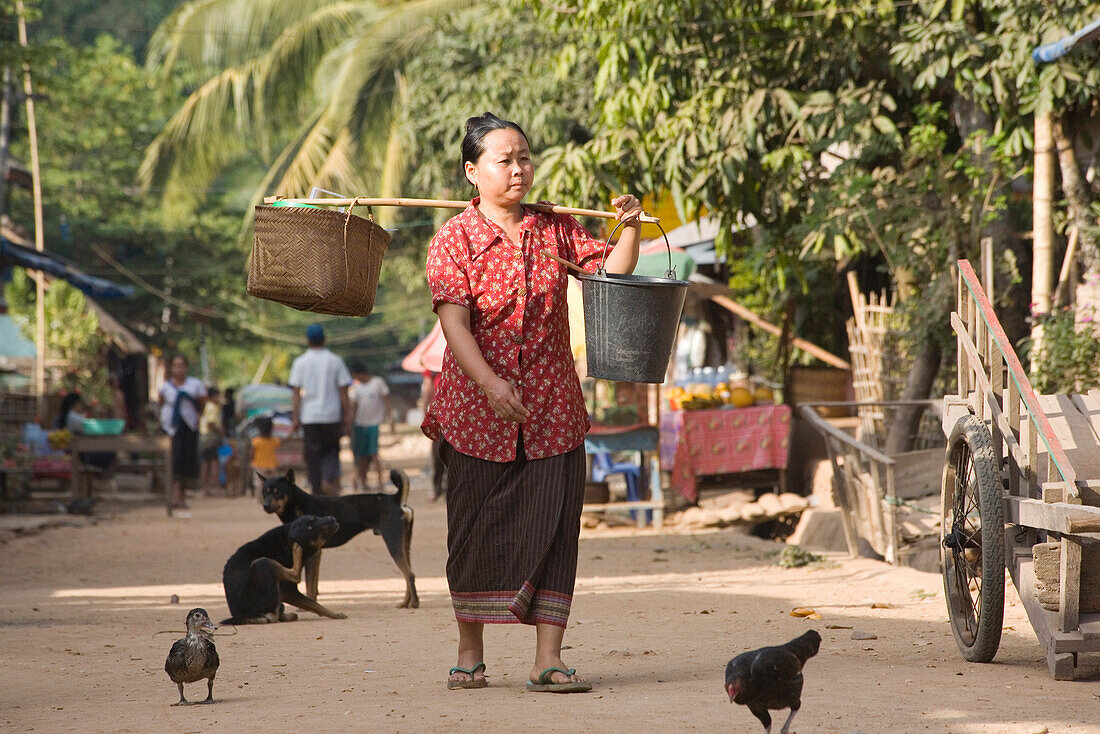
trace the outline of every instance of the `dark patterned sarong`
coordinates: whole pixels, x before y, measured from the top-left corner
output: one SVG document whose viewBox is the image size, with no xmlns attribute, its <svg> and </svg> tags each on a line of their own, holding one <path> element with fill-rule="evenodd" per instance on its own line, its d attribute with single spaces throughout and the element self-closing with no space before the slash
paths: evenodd
<svg viewBox="0 0 1100 734">
<path fill-rule="evenodd" d="M 586 466 L 583 445 L 569 452 L 545 459 L 529 460 L 524 457 L 521 435 L 515 461 L 493 462 L 462 454 L 442 440 L 440 449 L 447 473 L 448 547 L 447 576 L 456 618 L 461 622 L 547 624 L 565 627 L 569 615 L 576 574 L 580 523 Z"/>
</svg>

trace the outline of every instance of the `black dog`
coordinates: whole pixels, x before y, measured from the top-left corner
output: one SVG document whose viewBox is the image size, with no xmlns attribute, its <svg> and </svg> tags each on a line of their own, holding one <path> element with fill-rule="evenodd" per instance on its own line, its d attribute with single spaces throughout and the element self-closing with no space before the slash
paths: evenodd
<svg viewBox="0 0 1100 734">
<path fill-rule="evenodd" d="M 337 497 L 316 495 L 306 492 L 295 484 L 293 470 L 287 470 L 286 475 L 267 478 L 259 475 L 263 482 L 262 495 L 264 511 L 277 515 L 284 524 L 304 515 L 332 515 L 339 524 L 339 531 L 326 542 L 324 547 L 329 548 L 340 546 L 368 528 L 382 537 L 391 556 L 406 580 L 406 594 L 399 607 L 419 607 L 419 602 L 410 560 L 410 548 L 413 525 L 413 509 L 407 505 L 409 482 L 404 472 L 395 469 L 390 472 L 390 479 L 399 491 L 394 495 L 376 494 L 357 494 Z M 315 600 L 317 596 L 321 554 L 319 550 L 305 565 L 306 594 Z"/>
<path fill-rule="evenodd" d="M 298 619 L 296 614 L 284 612 L 284 602 L 319 615 L 335 619 L 345 619 L 346 615 L 329 610 L 300 592 L 297 586 L 301 579 L 303 563 L 309 561 L 339 529 L 335 518 L 305 515 L 292 522 L 268 531 L 258 538 L 243 545 L 228 560 L 223 571 L 223 584 L 231 616 L 221 624 L 258 624 Z"/>
</svg>

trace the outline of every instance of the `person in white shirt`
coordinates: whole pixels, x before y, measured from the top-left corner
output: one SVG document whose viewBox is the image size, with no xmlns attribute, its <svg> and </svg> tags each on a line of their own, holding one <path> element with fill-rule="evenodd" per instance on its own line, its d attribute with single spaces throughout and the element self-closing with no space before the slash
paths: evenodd
<svg viewBox="0 0 1100 734">
<path fill-rule="evenodd" d="M 350 407 L 348 433 L 352 440 L 352 448 L 355 459 L 359 486 L 363 491 L 367 491 L 368 482 L 367 477 L 372 465 L 375 470 L 377 482 L 375 492 L 383 493 L 383 466 L 380 460 L 378 447 L 379 427 L 390 413 L 389 396 L 390 391 L 386 383 L 382 378 L 370 375 L 362 364 L 353 364 L 352 375 L 355 381 L 349 392 Z"/>
<path fill-rule="evenodd" d="M 338 496 L 340 492 L 340 474 L 339 445 L 344 425 L 350 413 L 348 388 L 352 383 L 351 375 L 342 359 L 326 348 L 323 328 L 318 324 L 312 324 L 305 330 L 309 349 L 293 361 L 287 385 L 293 388 L 292 403 L 292 429 L 295 433 L 301 426 L 304 440 L 304 457 L 312 493 Z"/>
<path fill-rule="evenodd" d="M 158 393 L 162 429 L 171 437 L 173 478 L 172 499 L 169 505 L 170 509 L 185 509 L 184 487 L 185 483 L 193 487 L 198 481 L 200 470 L 198 437 L 199 417 L 206 403 L 207 391 L 201 380 L 188 375 L 188 360 L 181 354 L 176 354 L 169 364 L 169 379 L 164 382 Z"/>
</svg>

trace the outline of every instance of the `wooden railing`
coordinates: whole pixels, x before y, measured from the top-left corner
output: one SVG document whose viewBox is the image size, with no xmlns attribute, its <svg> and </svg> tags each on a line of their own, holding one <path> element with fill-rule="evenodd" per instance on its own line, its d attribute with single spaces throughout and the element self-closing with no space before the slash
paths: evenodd
<svg viewBox="0 0 1100 734">
<path fill-rule="evenodd" d="M 1037 396 L 969 261 L 959 260 L 958 265 L 957 311 L 951 314 L 951 324 L 958 337 L 958 402 L 969 404 L 979 418 L 989 421 L 994 444 L 1000 458 L 1002 446 L 1006 447 L 1017 470 L 1009 473 L 1009 490 L 1011 495 L 1028 496 L 1030 487 L 1043 484 L 1052 492 L 1045 499 L 1080 504 L 1076 473 L 1039 403 Z M 1040 441 L 1046 450 L 1041 457 L 1038 449 Z M 1042 457 L 1046 462 L 1045 468 L 1038 466 Z"/>
</svg>

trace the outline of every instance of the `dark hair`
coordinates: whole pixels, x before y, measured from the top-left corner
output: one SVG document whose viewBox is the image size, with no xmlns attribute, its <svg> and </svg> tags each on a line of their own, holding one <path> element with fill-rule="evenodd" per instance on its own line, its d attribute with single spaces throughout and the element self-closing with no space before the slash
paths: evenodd
<svg viewBox="0 0 1100 734">
<path fill-rule="evenodd" d="M 185 366 L 189 366 L 189 360 L 185 355 L 181 353 L 177 353 L 170 358 L 168 362 L 169 366 L 177 359 L 182 359 L 185 365 Z"/>
<path fill-rule="evenodd" d="M 230 387 L 225 390 L 224 394 L 227 399 L 233 399 L 235 395 L 235 388 Z"/>
<path fill-rule="evenodd" d="M 59 410 L 59 414 L 55 423 L 55 428 L 63 430 L 66 426 L 66 422 L 69 414 L 74 407 L 82 402 L 82 396 L 78 393 L 74 391 L 67 393 L 63 398 Z"/>
<path fill-rule="evenodd" d="M 208 397 L 211 397 L 220 395 L 220 391 L 219 388 L 211 386 L 208 390 Z"/>
<path fill-rule="evenodd" d="M 461 152 L 462 156 L 461 165 L 463 169 L 463 178 L 465 179 L 464 167 L 467 162 L 476 163 L 484 152 L 484 139 L 491 132 L 503 129 L 512 129 L 520 133 L 527 140 L 526 134 L 517 123 L 500 118 L 489 112 L 485 112 L 483 115 L 472 117 L 466 121 L 466 132 L 461 144 Z"/>
<path fill-rule="evenodd" d="M 360 361 L 353 361 L 351 364 L 349 369 L 352 374 L 368 374 L 368 371 L 364 363 Z"/>
<path fill-rule="evenodd" d="M 266 438 L 271 437 L 273 430 L 273 419 L 270 417 L 262 417 L 257 419 L 256 424 L 257 427 L 261 436 Z"/>
</svg>

